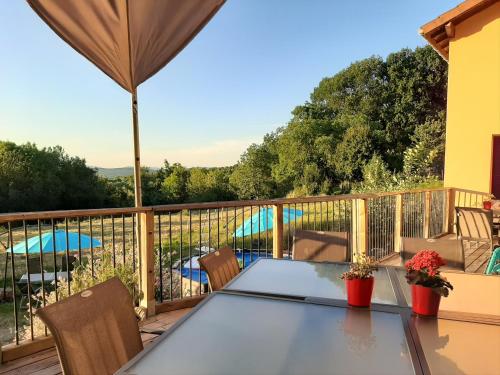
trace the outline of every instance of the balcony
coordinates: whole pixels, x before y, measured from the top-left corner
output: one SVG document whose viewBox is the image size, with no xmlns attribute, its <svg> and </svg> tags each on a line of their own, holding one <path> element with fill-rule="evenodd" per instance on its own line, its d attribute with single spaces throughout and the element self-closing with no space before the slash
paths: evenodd
<svg viewBox="0 0 500 375">
<path fill-rule="evenodd" d="M 132 289 L 139 310 L 148 317 L 142 324 L 146 328 L 167 327 L 205 298 L 208 293 L 206 277 L 197 267 L 195 258 L 227 245 L 234 249 L 243 270 L 260 258 L 292 259 L 294 231 L 301 229 L 347 233 L 349 261 L 354 253 L 364 253 L 395 269 L 400 265 L 404 238 L 449 238 L 457 241 L 457 254 L 464 255 L 459 267 L 467 275 L 484 273 L 492 248 L 485 245 L 475 246 L 456 240 L 455 221 L 455 207 L 480 208 L 490 196 L 484 193 L 452 188 L 443 188 L 404 192 L 277 199 L 271 200 L 218 202 L 133 208 L 0 214 L 0 242 L 6 250 L 16 244 L 25 244 L 26 254 L 1 252 L 3 305 L 2 312 L 2 351 L 4 366 L 0 373 L 11 371 L 25 373 L 37 370 L 55 374 L 61 371 L 55 354 L 53 341 L 47 330 L 34 315 L 35 309 L 74 293 L 72 280 L 78 277 L 95 277 L 108 261 L 112 268 L 128 270 L 139 279 L 140 290 Z M 45 250 L 42 239 L 48 234 L 56 237 L 58 232 L 65 233 L 61 243 L 56 241 L 49 251 Z M 483 313 L 480 306 L 468 312 L 476 319 Z M 33 238 L 38 238 L 39 248 L 30 247 Z M 70 234 L 75 235 L 77 245 L 71 246 Z M 144 334 L 143 340 L 152 341 L 154 337 Z M 272 223 L 266 221 L 270 212 Z M 390 282 L 398 278 L 395 272 Z M 84 274 L 78 267 L 84 265 Z M 267 215 L 263 221 L 260 215 Z"/>
</svg>

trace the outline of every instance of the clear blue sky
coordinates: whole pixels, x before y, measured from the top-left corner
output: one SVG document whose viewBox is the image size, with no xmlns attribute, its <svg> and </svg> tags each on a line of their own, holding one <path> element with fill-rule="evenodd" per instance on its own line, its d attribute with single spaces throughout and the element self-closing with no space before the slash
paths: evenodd
<svg viewBox="0 0 500 375">
<path fill-rule="evenodd" d="M 222 9 L 197 37 L 165 68 L 139 87 L 139 106 L 143 165 L 160 166 L 165 158 L 189 166 L 221 166 L 235 163 L 244 149 L 252 142 L 260 142 L 263 135 L 288 122 L 291 109 L 307 100 L 312 90 L 324 76 L 331 76 L 354 61 L 373 55 L 383 56 L 405 47 L 423 46 L 425 42 L 418 32 L 420 26 L 458 4 L 459 0 L 349 0 L 228 0 Z M 63 42 L 38 18 L 24 0 L 4 1 L 0 15 L 0 140 L 8 140 L 18 143 L 33 142 L 40 146 L 62 145 L 69 154 L 85 158 L 90 165 L 109 167 L 132 165 L 130 95 Z"/>
</svg>

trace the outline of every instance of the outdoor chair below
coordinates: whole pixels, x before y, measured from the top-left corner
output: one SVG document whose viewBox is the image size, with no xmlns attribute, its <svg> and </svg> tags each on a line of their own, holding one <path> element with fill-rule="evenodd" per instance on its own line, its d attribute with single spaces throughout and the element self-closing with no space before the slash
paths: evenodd
<svg viewBox="0 0 500 375">
<path fill-rule="evenodd" d="M 296 260 L 310 261 L 327 262 L 343 262 L 347 261 L 348 248 L 349 242 L 347 232 L 330 232 L 322 231 L 300 230 L 296 230 L 293 239 L 293 259 Z"/>
<path fill-rule="evenodd" d="M 239 264 L 236 256 L 230 247 L 225 247 L 223 248 L 199 258 L 200 267 L 207 273 L 210 290 L 215 291 L 220 290 L 240 272 Z"/>
<path fill-rule="evenodd" d="M 470 264 L 474 262 L 483 266 L 487 263 L 491 256 L 493 251 L 494 245 L 498 243 L 498 236 L 493 236 L 493 214 L 491 210 L 476 208 L 456 207 L 456 223 L 458 236 L 461 242 L 464 255 L 468 260 L 466 267 Z"/>
<path fill-rule="evenodd" d="M 64 374 L 113 374 L 122 366 L 143 349 L 138 323 L 134 311 L 132 297 L 126 288 L 117 277 L 111 279 L 58 302 L 37 310 L 36 314 L 48 327 L 54 338 L 59 358 Z"/>
<path fill-rule="evenodd" d="M 72 255 L 68 255 L 70 256 L 63 255 L 61 261 L 61 271 L 70 271 L 70 272 L 74 270 L 74 264 L 77 259 L 77 257 Z"/>
<path fill-rule="evenodd" d="M 403 263 L 409 260 L 419 251 L 427 249 L 436 251 L 446 262 L 446 266 L 442 267 L 445 269 L 451 269 L 465 271 L 465 263 L 464 254 L 460 245 L 460 241 L 454 236 L 453 237 L 445 236 L 445 237 L 429 239 L 410 237 L 402 237 L 402 248 L 400 252 L 402 263 Z"/>
</svg>

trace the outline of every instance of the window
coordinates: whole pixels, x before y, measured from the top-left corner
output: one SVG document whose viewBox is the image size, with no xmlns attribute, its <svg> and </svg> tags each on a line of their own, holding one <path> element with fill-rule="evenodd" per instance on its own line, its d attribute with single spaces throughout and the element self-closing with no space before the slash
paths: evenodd
<svg viewBox="0 0 500 375">
<path fill-rule="evenodd" d="M 500 199 L 500 135 L 498 135 L 493 137 L 492 168 L 492 172 L 491 193 L 498 199 Z"/>
</svg>

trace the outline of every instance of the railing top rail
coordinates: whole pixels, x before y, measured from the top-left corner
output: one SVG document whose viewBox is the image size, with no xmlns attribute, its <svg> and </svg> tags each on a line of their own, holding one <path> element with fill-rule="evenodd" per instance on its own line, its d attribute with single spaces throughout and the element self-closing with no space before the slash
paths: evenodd
<svg viewBox="0 0 500 375">
<path fill-rule="evenodd" d="M 372 197 L 372 194 L 351 194 L 347 195 L 317 196 L 308 197 L 286 198 L 259 200 L 222 201 L 216 202 L 194 203 L 178 204 L 162 205 L 152 206 L 153 211 L 175 211 L 189 209 L 200 209 L 223 208 L 259 206 L 283 204 L 308 203 L 332 201 L 358 199 L 366 199 Z"/>
<path fill-rule="evenodd" d="M 486 196 L 492 198 L 494 197 L 494 195 L 490 193 L 482 192 L 471 190 L 459 188 L 453 188 L 456 192 L 460 192 L 473 194 Z"/>
<path fill-rule="evenodd" d="M 373 193 L 373 196 L 376 197 L 392 196 L 406 194 L 412 194 L 429 192 L 442 191 L 446 191 L 451 189 L 453 188 L 448 188 L 441 187 L 437 188 L 434 188 L 418 189 L 402 191 L 395 191 L 387 192 Z"/>
<path fill-rule="evenodd" d="M 114 208 L 92 209 L 70 210 L 48 211 L 30 212 L 10 213 L 0 214 L 0 224 L 3 223 L 15 221 L 30 220 L 38 220 L 76 217 L 97 216 L 103 216 L 127 214 L 137 213 L 151 211 L 151 207 L 136 208 L 132 207 L 125 208 Z"/>
<path fill-rule="evenodd" d="M 0 224 L 11 221 L 34 220 L 40 220 L 76 217 L 95 216 L 102 216 L 128 214 L 139 213 L 151 211 L 155 212 L 203 209 L 230 208 L 239 207 L 260 206 L 282 204 L 295 204 L 349 200 L 358 199 L 372 199 L 387 196 L 393 196 L 403 194 L 412 194 L 426 192 L 452 190 L 491 197 L 492 195 L 488 193 L 448 187 L 443 187 L 439 188 L 434 188 L 378 193 L 367 193 L 308 197 L 286 198 L 259 200 L 224 201 L 212 202 L 160 205 L 137 208 L 133 207 L 71 210 L 30 212 L 10 213 L 0 214 Z"/>
</svg>

